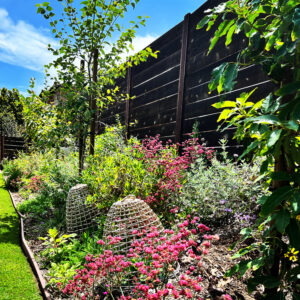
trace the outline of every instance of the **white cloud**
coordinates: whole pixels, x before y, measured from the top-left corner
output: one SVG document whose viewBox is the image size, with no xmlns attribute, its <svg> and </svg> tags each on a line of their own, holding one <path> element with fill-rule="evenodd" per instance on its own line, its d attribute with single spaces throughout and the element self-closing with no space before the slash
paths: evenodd
<svg viewBox="0 0 300 300">
<path fill-rule="evenodd" d="M 49 43 L 55 46 L 55 41 L 46 35 L 43 31 L 38 29 L 31 25 L 21 20 L 15 23 L 9 16 L 8 12 L 0 7 L 0 61 L 32 70 L 42 72 L 44 69 L 44 65 L 49 63 L 53 58 L 52 54 L 47 49 Z"/>
<path fill-rule="evenodd" d="M 54 57 L 48 49 L 48 43 L 55 47 L 58 45 L 56 41 L 47 34 L 47 30 L 41 28 L 37 28 L 32 25 L 21 20 L 15 21 L 11 19 L 8 12 L 4 9 L 0 7 L 0 61 L 13 65 L 23 67 L 33 71 L 44 72 L 44 65 L 52 61 Z M 157 36 L 148 34 L 145 36 L 136 36 L 133 41 L 134 50 L 130 50 L 128 53 L 124 53 L 122 57 L 124 60 L 130 55 L 134 54 L 148 46 L 151 42 L 157 38 Z M 36 84 L 35 90 L 39 91 L 44 86 L 40 79 Z M 57 75 L 56 70 L 50 68 L 49 72 L 53 76 Z M 74 63 L 79 66 L 79 58 Z"/>
<path fill-rule="evenodd" d="M 121 57 L 124 59 L 125 59 L 129 56 L 133 55 L 138 52 L 142 50 L 151 44 L 157 37 L 158 36 L 148 34 L 145 36 L 137 36 L 134 38 L 132 43 L 134 50 L 130 50 L 128 53 L 124 53 Z"/>
<path fill-rule="evenodd" d="M 135 53 L 140 51 L 151 44 L 157 37 L 158 36 L 155 36 L 147 34 L 146 36 L 136 36 L 134 39 L 132 45 L 133 43 L 134 51 Z"/>
</svg>

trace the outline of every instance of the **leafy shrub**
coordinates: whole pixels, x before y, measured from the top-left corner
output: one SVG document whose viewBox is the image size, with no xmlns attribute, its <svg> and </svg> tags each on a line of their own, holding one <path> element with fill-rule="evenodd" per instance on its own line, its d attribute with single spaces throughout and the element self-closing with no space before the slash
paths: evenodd
<svg viewBox="0 0 300 300">
<path fill-rule="evenodd" d="M 90 187 L 93 192 L 91 199 L 97 203 L 99 208 L 106 210 L 116 201 L 130 194 L 139 196 L 145 199 L 148 195 L 149 190 L 151 190 L 152 183 L 147 172 L 141 160 L 141 155 L 135 155 L 133 146 L 139 143 L 137 139 L 131 138 L 125 143 L 123 131 L 123 127 L 121 125 L 114 127 L 107 127 L 104 134 L 97 136 L 95 148 L 95 155 L 87 157 L 88 167 L 84 170 L 82 175 L 83 179 Z"/>
<path fill-rule="evenodd" d="M 21 183 L 22 172 L 20 169 L 13 165 L 12 165 L 3 170 L 5 175 L 9 175 L 6 181 L 6 187 L 11 190 L 13 191 L 17 191 L 20 189 L 22 182 Z"/>
<path fill-rule="evenodd" d="M 257 163 L 251 165 L 245 162 L 237 163 L 226 158 L 223 162 L 215 156 L 211 161 L 210 167 L 200 158 L 193 163 L 187 174 L 186 181 L 178 198 L 177 206 L 180 207 L 182 212 L 195 214 L 201 217 L 202 221 L 217 224 L 225 219 L 240 225 L 247 225 L 255 220 L 258 207 L 257 208 L 256 199 L 266 192 L 262 182 L 254 180 L 258 177 L 260 165 Z"/>
</svg>

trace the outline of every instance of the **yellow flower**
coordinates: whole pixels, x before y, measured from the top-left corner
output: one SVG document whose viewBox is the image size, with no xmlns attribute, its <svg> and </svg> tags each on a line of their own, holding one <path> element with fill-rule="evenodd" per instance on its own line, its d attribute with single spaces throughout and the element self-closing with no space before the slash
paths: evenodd
<svg viewBox="0 0 300 300">
<path fill-rule="evenodd" d="M 289 258 L 289 260 L 293 261 L 294 262 L 298 261 L 297 260 L 297 259 L 296 255 L 299 253 L 298 249 L 296 252 L 295 248 L 293 248 L 285 254 L 284 253 L 284 257 Z"/>
<path fill-rule="evenodd" d="M 300 214 L 296 216 L 296 220 L 299 221 L 300 221 Z"/>
</svg>

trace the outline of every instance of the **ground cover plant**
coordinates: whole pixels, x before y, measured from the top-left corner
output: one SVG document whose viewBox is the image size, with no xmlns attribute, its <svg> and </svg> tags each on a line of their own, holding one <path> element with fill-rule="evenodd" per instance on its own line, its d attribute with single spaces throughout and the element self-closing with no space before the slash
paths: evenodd
<svg viewBox="0 0 300 300">
<path fill-rule="evenodd" d="M 19 232 L 19 220 L 13 206 L 8 192 L 5 188 L 5 183 L 2 174 L 0 174 L 0 298 L 4 300 L 19 299 L 33 299 L 35 300 L 42 299 L 37 283 L 26 258 L 23 253 L 20 245 Z"/>
<path fill-rule="evenodd" d="M 206 255 L 211 243 L 207 240 L 213 240 L 213 236 L 204 233 L 210 229 L 202 224 L 197 223 L 198 217 L 192 220 L 188 219 L 184 222 L 178 225 L 178 231 L 169 230 L 165 230 L 165 235 L 161 236 L 156 228 L 152 228 L 151 233 L 145 234 L 136 230 L 132 231 L 137 240 L 133 240 L 132 246 L 126 256 L 114 253 L 107 247 L 102 254 L 95 256 L 87 256 L 86 261 L 85 268 L 77 271 L 77 275 L 63 289 L 63 294 L 69 294 L 76 299 L 99 299 L 102 294 L 112 296 L 113 299 L 134 299 L 138 298 L 145 299 L 164 299 L 169 295 L 173 295 L 177 299 L 180 295 L 189 299 L 197 299 L 202 289 L 200 283 L 202 278 L 192 279 L 189 275 L 201 266 L 201 256 L 194 253 L 193 247 L 198 249 L 194 251 Z M 187 251 L 192 261 L 192 264 L 186 273 L 176 274 L 175 270 L 180 259 Z M 120 242 L 121 238 L 109 236 L 107 241 L 99 240 L 98 243 L 104 246 L 107 244 L 111 246 Z M 197 244 L 193 237 L 197 232 L 202 233 L 204 239 L 202 243 Z M 99 286 L 94 284 L 96 281 L 103 285 L 99 292 Z M 170 274 L 175 274 L 174 282 L 169 281 L 171 278 Z M 190 223 L 194 225 L 194 229 L 190 230 L 188 228 Z"/>
</svg>

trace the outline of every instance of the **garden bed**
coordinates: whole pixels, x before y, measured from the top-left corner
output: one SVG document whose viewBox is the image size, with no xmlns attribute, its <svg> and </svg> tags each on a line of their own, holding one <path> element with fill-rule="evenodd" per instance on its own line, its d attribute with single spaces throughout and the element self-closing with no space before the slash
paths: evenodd
<svg viewBox="0 0 300 300">
<path fill-rule="evenodd" d="M 221 299 L 221 295 L 228 294 L 234 299 L 244 299 L 248 300 L 253 299 L 260 299 L 260 294 L 258 291 L 254 296 L 249 296 L 247 292 L 247 287 L 245 282 L 249 276 L 245 275 L 243 279 L 236 277 L 224 278 L 224 275 L 234 264 L 231 258 L 233 253 L 228 250 L 231 245 L 238 240 L 239 236 L 237 233 L 232 236 L 231 225 L 226 225 L 222 228 L 218 228 L 215 232 L 220 238 L 219 240 L 213 242 L 209 252 L 207 255 L 203 256 L 200 274 L 202 278 L 201 286 L 205 292 L 200 295 L 205 299 Z M 38 261 L 42 260 L 40 254 L 45 248 L 42 241 L 38 239 L 40 235 L 39 232 L 41 225 L 36 223 L 29 217 L 24 217 L 24 232 L 26 239 L 25 241 Z M 39 274 L 38 279 L 40 281 L 42 289 L 46 289 L 44 294 L 47 299 L 58 299 L 57 291 L 49 290 L 49 291 L 45 288 L 47 281 L 47 269 L 43 269 L 42 265 L 33 260 L 33 264 L 38 264 L 35 273 Z M 181 259 L 180 269 L 188 269 L 190 263 L 189 258 L 186 256 Z M 22 199 L 18 193 L 12 191 L 11 196 L 14 203 L 22 203 Z M 43 276 L 42 280 L 39 276 Z"/>
<path fill-rule="evenodd" d="M 190 288 L 194 289 L 195 296 L 207 299 L 259 299 L 259 290 L 250 297 L 247 292 L 246 281 L 251 272 L 246 272 L 242 278 L 235 276 L 226 279 L 223 274 L 238 262 L 231 259 L 232 253 L 228 249 L 239 237 L 239 230 L 253 222 L 257 209 L 256 200 L 263 189 L 261 183 L 253 181 L 259 166 L 231 161 L 223 149 L 223 160 L 219 160 L 212 149 L 202 146 L 195 137 L 183 143 L 182 153 L 178 154 L 176 145 L 170 144 L 163 145 L 158 138 L 148 138 L 141 142 L 133 138 L 125 144 L 121 127 L 107 129 L 105 133 L 97 138 L 95 155 L 87 157 L 87 165 L 80 177 L 77 168 L 77 153 L 71 150 L 68 154 L 47 152 L 43 153 L 34 152 L 28 155 L 22 154 L 14 161 L 4 163 L 4 170 L 8 176 L 7 185 L 14 190 L 11 194 L 24 220 L 24 231 L 27 242 L 33 253 L 53 299 L 59 299 L 73 292 L 69 283 L 73 284 L 75 276 L 80 276 L 77 270 L 88 270 L 105 252 L 109 241 L 105 240 L 105 220 L 109 209 L 127 195 L 132 194 L 146 202 L 156 214 L 167 230 L 164 234 L 168 236 L 167 243 L 162 239 L 160 243 L 169 249 L 168 245 L 180 249 L 161 256 L 159 248 L 160 244 L 150 244 L 153 257 L 149 259 L 147 252 L 136 257 L 141 264 L 147 264 L 147 272 L 153 268 L 154 274 L 159 274 L 160 282 L 150 283 L 150 294 L 155 292 L 152 287 L 168 284 L 169 288 L 164 290 L 166 299 L 177 298 L 176 289 L 181 292 L 180 299 L 189 298 Z M 90 196 L 82 200 L 87 205 L 96 205 L 98 210 L 97 217 L 98 226 L 77 235 L 66 234 L 69 220 L 66 218 L 71 187 L 87 182 Z M 114 284 L 116 279 L 119 285 L 133 283 L 136 279 L 126 276 L 122 279 L 114 278 L 102 278 L 93 289 L 93 293 L 100 293 L 100 299 L 110 299 L 105 293 L 116 293 L 105 285 L 105 280 Z M 128 257 L 131 265 L 123 273 L 133 269 L 140 270 L 135 261 Z M 141 272 L 138 286 L 149 281 Z M 154 237 L 147 236 L 146 243 L 157 243 Z M 160 259 L 162 266 L 155 267 L 156 253 Z M 168 269 L 164 269 L 164 260 L 169 254 Z M 139 251 L 139 247 L 134 246 L 132 251 Z M 179 268 L 178 276 L 174 273 L 174 269 Z M 118 259 L 114 254 L 109 259 Z M 98 285 L 102 285 L 102 290 L 97 289 Z M 117 299 L 121 294 L 114 294 Z M 186 275 L 189 280 L 185 281 Z"/>
</svg>

